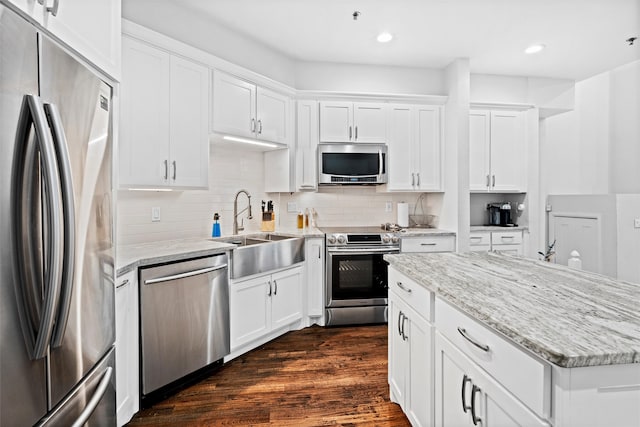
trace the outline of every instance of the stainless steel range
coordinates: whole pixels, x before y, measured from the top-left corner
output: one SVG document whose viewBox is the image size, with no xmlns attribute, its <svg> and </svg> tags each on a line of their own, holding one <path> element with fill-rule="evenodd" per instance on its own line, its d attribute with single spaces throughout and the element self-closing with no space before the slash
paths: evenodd
<svg viewBox="0 0 640 427">
<path fill-rule="evenodd" d="M 387 264 L 383 259 L 383 254 L 399 253 L 400 249 L 399 237 L 395 232 L 384 231 L 379 227 L 335 227 L 337 228 L 322 228 L 326 235 L 327 260 L 326 269 L 326 297 L 325 322 L 327 326 L 336 325 L 387 323 L 387 299 L 388 295 Z"/>
</svg>

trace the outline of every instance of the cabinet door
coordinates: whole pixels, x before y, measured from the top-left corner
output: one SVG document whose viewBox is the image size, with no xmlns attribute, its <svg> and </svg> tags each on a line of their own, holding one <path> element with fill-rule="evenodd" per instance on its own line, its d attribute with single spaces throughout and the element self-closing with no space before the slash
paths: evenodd
<svg viewBox="0 0 640 427">
<path fill-rule="evenodd" d="M 441 171 L 441 119 L 440 115 L 441 111 L 440 107 L 434 106 L 417 106 L 416 111 L 417 118 L 416 121 L 417 126 L 415 143 L 416 149 L 417 164 L 416 173 L 416 189 L 424 191 L 436 191 L 440 190 L 442 186 Z"/>
<path fill-rule="evenodd" d="M 414 136 L 413 127 L 414 119 L 412 107 L 407 105 L 394 105 L 390 107 L 389 116 L 389 125 L 388 164 L 388 182 L 387 186 L 389 190 L 413 190 L 415 185 L 415 165 L 416 159 L 413 152 L 414 144 L 413 140 Z"/>
<path fill-rule="evenodd" d="M 231 349 L 232 351 L 247 343 L 268 333 L 271 329 L 271 301 L 270 296 L 271 292 L 270 281 L 270 276 L 266 276 L 230 284 L 230 329 Z"/>
<path fill-rule="evenodd" d="M 354 125 L 352 141 L 362 143 L 385 143 L 387 139 L 387 125 L 386 127 L 387 119 L 386 115 L 387 111 L 387 104 L 363 103 L 355 103 L 353 107 L 353 125 Z"/>
<path fill-rule="evenodd" d="M 406 398 L 406 413 L 413 426 L 433 426 L 433 411 L 434 391 L 432 374 L 433 360 L 433 326 L 411 309 L 406 313 L 409 318 L 409 327 L 405 326 L 405 333 L 409 345 L 408 368 L 408 392 Z"/>
<path fill-rule="evenodd" d="M 170 182 L 173 186 L 204 188 L 208 187 L 209 147 L 208 134 L 208 69 L 198 64 L 176 57 L 171 57 L 170 112 Z"/>
<path fill-rule="evenodd" d="M 120 187 L 135 186 L 162 186 L 168 184 L 169 170 L 169 135 L 170 57 L 167 53 L 140 42 L 123 37 L 123 59 L 121 93 L 120 151 Z"/>
<path fill-rule="evenodd" d="M 43 22 L 44 26 L 61 39 L 115 79 L 119 79 L 121 50 L 121 2 L 117 0 L 88 1 L 84 0 L 61 0 L 57 1 L 47 0 L 46 4 L 58 3 L 57 15 L 45 14 Z"/>
<path fill-rule="evenodd" d="M 319 136 L 318 119 L 318 103 L 315 101 L 298 101 L 297 106 L 297 118 L 296 173 L 296 186 L 298 190 L 313 190 L 317 189 L 317 149 Z"/>
<path fill-rule="evenodd" d="M 324 315 L 324 300 L 323 296 L 324 292 L 324 238 L 307 238 L 305 245 L 306 278 L 307 288 L 307 315 L 316 317 Z"/>
<path fill-rule="evenodd" d="M 489 111 L 471 110 L 469 118 L 469 163 L 470 191 L 485 191 L 489 189 L 490 183 L 490 115 Z"/>
<path fill-rule="evenodd" d="M 256 132 L 257 138 L 284 144 L 287 144 L 289 139 L 287 124 L 287 120 L 289 115 L 289 105 L 290 101 L 288 97 L 266 89 L 257 87 L 257 97 Z"/>
<path fill-rule="evenodd" d="M 348 142 L 353 141 L 353 104 L 349 102 L 320 102 L 320 141 L 325 142 Z"/>
<path fill-rule="evenodd" d="M 213 96 L 213 129 L 215 132 L 253 138 L 257 127 L 256 118 L 256 86 L 250 83 L 232 76 L 216 70 L 214 73 Z"/>
<path fill-rule="evenodd" d="M 406 329 L 406 307 L 399 297 L 393 292 L 389 292 L 388 307 L 389 316 L 388 319 L 388 380 L 390 388 L 390 394 L 391 400 L 397 403 L 406 411 L 407 374 L 409 358 L 409 347 L 407 342 L 402 333 L 403 321 Z"/>
<path fill-rule="evenodd" d="M 116 339 L 116 394 L 117 422 L 118 426 L 126 424 L 139 409 L 139 366 L 138 315 L 139 309 L 138 300 L 137 269 L 116 280 L 115 307 Z"/>
<path fill-rule="evenodd" d="M 271 329 L 274 330 L 292 323 L 302 318 L 302 301 L 301 297 L 302 277 L 302 267 L 296 268 L 273 274 L 272 279 L 272 291 L 271 302 L 272 318 Z"/>
<path fill-rule="evenodd" d="M 472 426 L 473 424 L 469 407 L 472 387 L 472 384 L 465 372 L 466 366 L 457 358 L 452 355 L 449 346 L 445 346 L 445 339 L 436 331 L 435 338 L 435 389 L 435 410 L 436 420 L 435 425 L 440 426 L 454 426 L 458 427 L 467 426 Z"/>
<path fill-rule="evenodd" d="M 523 126 L 522 114 L 517 112 L 491 111 L 491 118 L 491 184 L 494 191 L 524 191 L 523 181 L 526 166 L 523 160 L 526 149 L 526 141 Z"/>
</svg>

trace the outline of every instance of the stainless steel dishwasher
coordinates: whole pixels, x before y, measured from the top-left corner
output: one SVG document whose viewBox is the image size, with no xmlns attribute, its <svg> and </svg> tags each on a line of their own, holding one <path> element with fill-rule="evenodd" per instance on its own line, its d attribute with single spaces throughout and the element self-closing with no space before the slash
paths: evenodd
<svg viewBox="0 0 640 427">
<path fill-rule="evenodd" d="M 222 359 L 230 353 L 229 317 L 228 258 L 226 253 L 213 256 L 176 262 L 140 269 L 141 398 L 144 406 L 166 396 L 222 363 Z"/>
</svg>

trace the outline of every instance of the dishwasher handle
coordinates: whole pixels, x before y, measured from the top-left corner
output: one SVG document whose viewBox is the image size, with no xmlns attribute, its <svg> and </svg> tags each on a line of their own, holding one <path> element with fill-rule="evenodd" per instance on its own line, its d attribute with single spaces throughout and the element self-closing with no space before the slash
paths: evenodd
<svg viewBox="0 0 640 427">
<path fill-rule="evenodd" d="M 229 264 L 222 264 L 222 265 L 195 270 L 173 275 L 161 277 L 145 280 L 144 284 L 149 285 L 169 281 L 200 275 L 223 269 L 227 268 Z"/>
</svg>

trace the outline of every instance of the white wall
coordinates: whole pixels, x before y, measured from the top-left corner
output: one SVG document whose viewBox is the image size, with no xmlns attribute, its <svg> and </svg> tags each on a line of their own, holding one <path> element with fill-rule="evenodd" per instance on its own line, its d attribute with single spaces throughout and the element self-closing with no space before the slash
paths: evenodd
<svg viewBox="0 0 640 427">
<path fill-rule="evenodd" d="M 640 218 L 640 195 L 636 194 L 619 194 L 616 201 L 617 205 L 617 277 L 622 280 L 625 280 L 636 283 L 640 283 L 640 228 L 635 228 L 634 221 L 636 218 Z"/>
<path fill-rule="evenodd" d="M 375 93 L 408 94 L 447 95 L 443 70 L 419 68 L 366 65 L 327 63 L 315 62 L 297 62 L 295 66 L 295 87 L 299 90 L 312 90 Z"/>
<path fill-rule="evenodd" d="M 122 4 L 122 12 L 123 18 L 127 19 L 240 66 L 290 86 L 294 86 L 294 61 L 287 56 L 268 47 L 252 39 L 243 36 L 193 11 L 179 2 L 156 2 L 152 0 L 140 0 L 129 2 L 125 0 Z M 183 25 L 169 25 L 173 23 L 189 23 L 188 28 Z"/>
</svg>

